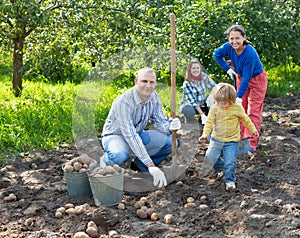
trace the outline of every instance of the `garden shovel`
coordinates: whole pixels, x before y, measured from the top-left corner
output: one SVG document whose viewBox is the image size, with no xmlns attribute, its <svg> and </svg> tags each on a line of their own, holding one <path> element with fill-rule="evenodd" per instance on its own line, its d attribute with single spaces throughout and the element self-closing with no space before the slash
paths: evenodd
<svg viewBox="0 0 300 238">
<path fill-rule="evenodd" d="M 176 56 L 175 35 L 175 17 L 174 13 L 171 13 L 170 16 L 171 41 L 171 108 L 172 112 L 171 113 L 171 117 L 174 118 L 176 117 Z M 176 151 L 176 131 L 172 130 L 172 157 L 171 166 L 164 166 L 163 168 L 168 184 L 170 183 L 179 177 L 180 177 L 185 173 L 186 167 L 185 165 L 179 165 L 178 163 Z"/>
</svg>

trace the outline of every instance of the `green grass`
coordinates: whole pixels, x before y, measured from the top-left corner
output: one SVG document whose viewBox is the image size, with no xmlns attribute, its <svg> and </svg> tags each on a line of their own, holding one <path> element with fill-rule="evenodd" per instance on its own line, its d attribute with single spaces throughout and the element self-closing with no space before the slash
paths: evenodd
<svg viewBox="0 0 300 238">
<path fill-rule="evenodd" d="M 12 95 L 11 86 L 7 83 L 0 82 L 0 86 L 2 90 L 0 98 L 0 119 L 1 123 L 0 128 L 0 159 L 9 154 L 16 154 L 22 151 L 29 150 L 36 148 L 52 148 L 61 142 L 72 141 L 72 114 L 75 95 L 76 97 L 76 88 L 73 84 L 57 85 L 54 86 L 42 83 L 23 82 L 24 89 L 21 97 L 16 98 Z"/>
<path fill-rule="evenodd" d="M 298 94 L 300 91 L 300 65 L 291 64 L 286 67 L 282 66 L 280 66 L 268 70 L 268 88 L 267 93 L 274 96 L 283 96 L 281 97 L 289 96 L 293 94 Z"/>
</svg>

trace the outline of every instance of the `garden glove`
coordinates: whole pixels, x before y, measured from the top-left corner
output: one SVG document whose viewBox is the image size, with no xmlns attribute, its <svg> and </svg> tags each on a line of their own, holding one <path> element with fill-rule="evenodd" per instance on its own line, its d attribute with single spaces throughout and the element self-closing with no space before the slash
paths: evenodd
<svg viewBox="0 0 300 238">
<path fill-rule="evenodd" d="M 234 70 L 230 68 L 227 72 L 227 73 L 233 80 L 234 76 L 237 76 L 237 74 Z"/>
<path fill-rule="evenodd" d="M 205 124 L 207 117 L 205 114 L 201 114 L 201 119 L 202 125 L 206 125 Z"/>
<path fill-rule="evenodd" d="M 164 171 L 162 171 L 157 167 L 149 167 L 148 169 L 150 174 L 153 176 L 153 185 L 156 186 L 158 185 L 158 187 L 166 186 L 167 185 L 167 181 L 163 172 Z"/>
<path fill-rule="evenodd" d="M 212 94 L 209 94 L 206 100 L 206 103 L 209 108 L 214 104 L 214 100 Z"/>
<path fill-rule="evenodd" d="M 170 122 L 169 129 L 170 131 L 175 130 L 180 130 L 181 128 L 181 123 L 179 119 L 177 118 L 173 118 L 175 119 L 171 119 Z"/>
<path fill-rule="evenodd" d="M 237 105 L 238 104 L 242 104 L 242 99 L 237 97 L 236 100 Z"/>
</svg>

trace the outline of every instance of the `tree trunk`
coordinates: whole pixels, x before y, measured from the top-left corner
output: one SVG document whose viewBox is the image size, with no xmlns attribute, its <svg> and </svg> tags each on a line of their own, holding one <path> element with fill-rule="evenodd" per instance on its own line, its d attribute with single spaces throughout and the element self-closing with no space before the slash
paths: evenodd
<svg viewBox="0 0 300 238">
<path fill-rule="evenodd" d="M 22 75 L 23 57 L 23 53 L 24 39 L 20 37 L 18 37 L 13 40 L 14 45 L 13 64 L 12 84 L 13 88 L 14 94 L 16 97 L 20 97 L 22 92 Z"/>
</svg>

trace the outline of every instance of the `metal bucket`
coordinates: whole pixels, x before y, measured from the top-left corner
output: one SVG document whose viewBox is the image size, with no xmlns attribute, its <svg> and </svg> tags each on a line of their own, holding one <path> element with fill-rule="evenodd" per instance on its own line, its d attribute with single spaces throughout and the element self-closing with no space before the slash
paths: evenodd
<svg viewBox="0 0 300 238">
<path fill-rule="evenodd" d="M 92 193 L 88 177 L 87 172 L 66 172 L 62 166 L 66 180 L 68 191 L 68 192 L 71 197 L 80 198 L 88 197 L 92 195 Z"/>
<path fill-rule="evenodd" d="M 88 173 L 88 177 L 90 184 L 95 204 L 98 206 L 104 205 L 105 206 L 110 206 L 115 205 L 120 203 L 122 199 L 124 183 L 124 170 L 122 170 L 122 172 L 118 174 L 98 177 L 90 176 L 90 173 Z"/>
</svg>

